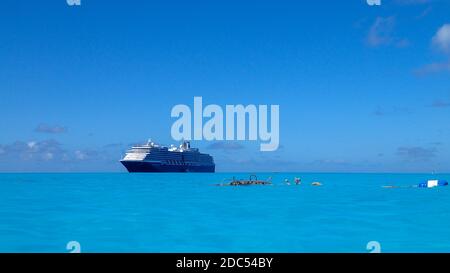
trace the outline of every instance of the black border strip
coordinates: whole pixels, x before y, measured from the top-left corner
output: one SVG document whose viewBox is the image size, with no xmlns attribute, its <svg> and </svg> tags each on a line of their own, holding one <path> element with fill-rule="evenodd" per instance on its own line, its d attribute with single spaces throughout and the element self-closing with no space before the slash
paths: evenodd
<svg viewBox="0 0 450 273">
<path fill-rule="evenodd" d="M 83 253 L 79 254 L 0 254 L 0 265 L 6 268 L 11 267 L 15 269 L 30 269 L 55 270 L 59 271 L 69 269 L 84 272 L 95 267 L 105 271 L 114 270 L 130 270 L 142 272 L 159 272 L 163 271 L 176 272 L 273 272 L 281 270 L 285 271 L 306 272 L 322 270 L 354 270 L 358 272 L 376 270 L 380 272 L 390 271 L 398 265 L 401 270 L 429 270 L 433 267 L 440 266 L 446 267 L 450 258 L 450 254 L 352 254 L 299 254 L 277 253 L 194 253 L 170 253 L 164 254 L 148 253 L 128 253 L 124 254 L 114 253 L 106 254 Z M 182 263 L 185 267 L 177 267 L 181 261 L 195 260 L 210 260 L 207 271 L 204 267 L 186 267 L 186 263 Z M 257 262 L 250 265 L 244 261 L 246 257 L 248 262 L 257 258 Z M 221 266 L 223 259 L 231 262 L 225 267 Z M 272 259 L 270 265 L 261 259 Z M 240 262 L 237 264 L 238 258 Z"/>
</svg>

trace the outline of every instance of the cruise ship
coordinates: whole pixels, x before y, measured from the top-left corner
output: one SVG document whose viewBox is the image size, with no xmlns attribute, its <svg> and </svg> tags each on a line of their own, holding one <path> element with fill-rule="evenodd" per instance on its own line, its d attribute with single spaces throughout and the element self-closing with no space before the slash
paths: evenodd
<svg viewBox="0 0 450 273">
<path fill-rule="evenodd" d="M 215 164 L 213 158 L 208 154 L 200 153 L 198 149 L 190 147 L 190 142 L 185 141 L 178 147 L 172 145 L 168 147 L 157 144 L 149 140 L 146 144 L 134 146 L 126 152 L 124 158 L 120 161 L 129 172 L 215 172 Z"/>
</svg>

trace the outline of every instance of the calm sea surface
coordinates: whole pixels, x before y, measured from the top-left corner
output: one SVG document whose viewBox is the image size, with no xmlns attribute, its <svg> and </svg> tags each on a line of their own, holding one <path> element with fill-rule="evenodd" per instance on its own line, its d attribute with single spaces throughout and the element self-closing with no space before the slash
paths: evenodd
<svg viewBox="0 0 450 273">
<path fill-rule="evenodd" d="M 68 252 L 65 247 L 70 240 L 80 242 L 82 252 L 368 252 L 366 246 L 369 241 L 379 241 L 382 252 L 450 252 L 450 187 L 427 189 L 409 188 L 387 189 L 382 185 L 413 185 L 430 178 L 436 178 L 450 180 L 450 175 L 404 174 L 336 174 L 292 173 L 258 174 L 258 178 L 265 179 L 272 175 L 274 186 L 220 187 L 214 185 L 232 177 L 247 178 L 248 174 L 217 173 L 213 174 L 139 174 L 118 173 L 114 174 L 0 174 L 0 252 Z M 285 178 L 292 180 L 297 176 L 302 178 L 302 186 L 282 185 Z M 309 184 L 315 180 L 323 183 L 322 187 L 314 187 Z"/>
</svg>

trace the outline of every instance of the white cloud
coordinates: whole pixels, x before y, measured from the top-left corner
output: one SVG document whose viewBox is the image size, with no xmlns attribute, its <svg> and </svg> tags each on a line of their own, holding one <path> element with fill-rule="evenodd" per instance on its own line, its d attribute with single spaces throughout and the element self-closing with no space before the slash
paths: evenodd
<svg viewBox="0 0 450 273">
<path fill-rule="evenodd" d="M 416 75 L 421 76 L 426 76 L 426 75 L 438 73 L 443 72 L 450 72 L 450 61 L 448 62 L 436 62 L 428 64 L 414 71 Z"/>
<path fill-rule="evenodd" d="M 409 41 L 406 39 L 397 37 L 394 35 L 396 22 L 396 18 L 393 16 L 388 17 L 377 17 L 373 23 L 370 28 L 367 36 L 366 41 L 368 45 L 373 47 L 394 45 L 398 47 L 405 47 L 409 45 Z"/>
<path fill-rule="evenodd" d="M 49 161 L 47 160 L 52 160 L 54 156 L 53 153 L 47 152 L 48 153 L 44 153 L 42 157 L 44 160 Z"/>
<path fill-rule="evenodd" d="M 96 158 L 98 159 L 100 158 L 104 158 L 104 155 L 102 155 L 102 152 L 105 153 L 105 151 L 102 151 L 100 152 L 96 150 L 84 149 L 86 150 L 77 150 L 74 152 L 75 158 L 76 159 L 81 161 L 86 160 L 91 160 Z"/>
<path fill-rule="evenodd" d="M 441 27 L 440 27 L 436 34 L 434 36 L 432 40 L 432 44 L 439 50 L 445 53 L 450 53 L 450 24 L 445 24 Z"/>
<path fill-rule="evenodd" d="M 207 147 L 208 149 L 225 150 L 240 150 L 244 148 L 245 147 L 240 144 L 235 142 L 214 142 Z"/>
<path fill-rule="evenodd" d="M 80 150 L 76 150 L 78 151 L 75 151 L 75 155 L 76 159 L 81 160 L 82 160 L 86 159 L 87 155 L 81 151 Z"/>
<path fill-rule="evenodd" d="M 42 141 L 29 141 L 25 142 L 21 141 L 17 141 L 11 144 L 0 145 L 1 155 L 6 155 L 13 160 L 19 158 L 22 160 L 41 160 L 48 161 L 58 159 L 60 154 L 64 151 L 60 144 L 56 141 L 52 140 L 46 140 Z"/>
<path fill-rule="evenodd" d="M 445 24 L 439 28 L 436 33 L 433 37 L 431 43 L 435 49 L 450 57 L 450 24 Z M 421 76 L 437 73 L 444 72 L 450 72 L 450 59 L 446 60 L 444 59 L 441 61 L 437 61 L 426 65 L 414 71 L 416 75 Z"/>
<path fill-rule="evenodd" d="M 63 126 L 59 126 L 59 125 L 52 126 L 45 124 L 40 124 L 35 130 L 35 132 L 53 134 L 58 134 L 65 133 L 67 132 L 67 128 Z"/>
<path fill-rule="evenodd" d="M 50 139 L 48 140 L 41 140 L 15 141 L 11 143 L 0 143 L 0 171 L 56 171 L 79 170 L 83 171 L 88 170 L 98 170 L 97 167 L 105 168 L 108 170 L 123 170 L 121 165 L 118 161 L 118 157 L 123 154 L 124 146 L 110 145 L 96 149 L 77 149 L 73 148 L 69 149 L 62 144 L 55 140 Z"/>
<path fill-rule="evenodd" d="M 433 1 L 431 0 L 396 0 L 395 3 L 402 5 L 412 5 L 427 4 Z"/>
<path fill-rule="evenodd" d="M 368 44 L 372 46 L 376 46 L 389 44 L 390 43 L 392 39 L 391 35 L 394 27 L 395 22 L 395 18 L 393 17 L 389 17 L 385 18 L 381 17 L 377 17 L 375 21 L 370 28 L 369 33 L 367 39 Z"/>
<path fill-rule="evenodd" d="M 399 147 L 397 150 L 397 155 L 398 155 L 409 161 L 427 161 L 432 159 L 436 157 L 437 151 L 436 147 L 430 147 L 432 148 L 415 146 L 413 147 Z"/>
</svg>

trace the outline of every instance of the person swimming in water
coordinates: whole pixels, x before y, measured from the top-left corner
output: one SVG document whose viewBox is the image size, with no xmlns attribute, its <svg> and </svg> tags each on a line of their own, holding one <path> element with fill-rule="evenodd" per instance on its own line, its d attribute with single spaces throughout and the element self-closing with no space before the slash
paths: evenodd
<svg viewBox="0 0 450 273">
<path fill-rule="evenodd" d="M 297 177 L 295 177 L 294 180 L 296 185 L 300 185 L 301 183 L 301 179 Z"/>
<path fill-rule="evenodd" d="M 290 181 L 287 179 L 285 179 L 284 182 L 286 185 L 290 185 Z"/>
</svg>

